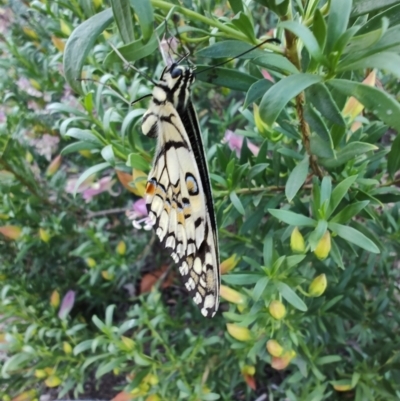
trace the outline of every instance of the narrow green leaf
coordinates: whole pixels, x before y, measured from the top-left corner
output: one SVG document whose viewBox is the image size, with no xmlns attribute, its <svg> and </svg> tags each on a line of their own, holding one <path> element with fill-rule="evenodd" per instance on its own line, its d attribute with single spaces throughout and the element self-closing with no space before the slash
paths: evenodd
<svg viewBox="0 0 400 401">
<path fill-rule="evenodd" d="M 126 165 L 133 168 L 143 171 L 148 171 L 150 166 L 148 161 L 147 161 L 138 153 L 130 153 L 127 160 Z"/>
<path fill-rule="evenodd" d="M 115 22 L 116 22 L 120 35 L 124 43 L 131 43 L 134 39 L 134 33 L 132 21 L 132 17 L 131 8 L 128 0 L 111 0 L 111 4 Z"/>
<path fill-rule="evenodd" d="M 296 166 L 292 171 L 289 176 L 285 188 L 285 195 L 290 203 L 297 193 L 304 183 L 306 179 L 308 174 L 309 164 L 309 158 L 307 154 L 302 161 L 296 165 Z"/>
<path fill-rule="evenodd" d="M 279 292 L 283 298 L 295 308 L 305 313 L 308 309 L 305 303 L 299 297 L 286 283 L 280 282 L 276 282 L 276 285 Z"/>
<path fill-rule="evenodd" d="M 328 225 L 327 221 L 323 220 L 319 220 L 317 226 L 313 232 L 310 235 L 308 239 L 311 249 L 311 251 L 314 251 L 322 237 L 325 233 L 327 231 Z"/>
<path fill-rule="evenodd" d="M 93 166 L 91 167 L 81 174 L 77 181 L 73 192 L 73 196 L 76 196 L 76 193 L 80 185 L 88 178 L 92 175 L 105 169 L 111 166 L 108 162 L 104 162 Z"/>
<path fill-rule="evenodd" d="M 112 305 L 107 306 L 106 310 L 105 319 L 105 324 L 109 327 L 113 326 L 112 325 L 113 315 L 116 305 L 112 304 Z"/>
<path fill-rule="evenodd" d="M 332 223 L 338 223 L 342 224 L 347 222 L 355 216 L 362 210 L 371 202 L 367 200 L 364 201 L 356 202 L 355 202 L 345 207 L 333 217 L 330 221 Z"/>
<path fill-rule="evenodd" d="M 119 367 L 127 360 L 127 356 L 121 356 L 123 357 L 115 358 L 114 360 L 114 358 L 110 361 L 102 364 L 98 367 L 95 373 L 96 380 L 97 379 L 98 379 L 107 373 L 113 370 L 114 368 Z"/>
<path fill-rule="evenodd" d="M 398 3 L 398 0 L 354 0 L 351 13 L 352 17 L 353 17 L 370 13 L 378 10 Z"/>
<path fill-rule="evenodd" d="M 240 54 L 249 51 L 249 52 L 240 56 L 238 58 L 247 59 L 252 59 L 257 57 L 264 56 L 271 53 L 265 51 L 258 48 L 251 50 L 254 46 L 248 43 L 236 40 L 224 40 L 226 41 L 221 41 L 200 50 L 196 53 L 196 57 L 217 58 L 229 58 L 236 57 Z"/>
<path fill-rule="evenodd" d="M 95 324 L 100 331 L 104 332 L 105 328 L 106 330 L 106 325 L 95 315 L 93 315 L 92 318 L 93 323 Z"/>
<path fill-rule="evenodd" d="M 263 277 L 257 282 L 253 290 L 252 296 L 255 302 L 256 302 L 259 300 L 267 286 L 269 282 L 269 278 L 267 277 Z"/>
<path fill-rule="evenodd" d="M 244 11 L 243 9 L 243 5 L 242 0 L 229 0 L 229 3 L 234 13 L 236 14 L 242 11 Z"/>
<path fill-rule="evenodd" d="M 285 57 L 281 55 L 275 54 L 270 52 L 265 55 L 253 59 L 252 62 L 257 65 L 265 68 L 271 70 L 275 71 L 280 72 L 286 75 L 295 74 L 299 73 L 299 70 Z"/>
<path fill-rule="evenodd" d="M 395 173 L 400 169 L 400 134 L 397 134 L 397 135 L 392 144 L 390 152 L 388 154 L 388 171 L 391 177 L 394 178 Z"/>
<path fill-rule="evenodd" d="M 358 246 L 370 252 L 375 253 L 380 253 L 380 251 L 376 244 L 359 231 L 351 227 L 335 223 L 329 223 L 329 229 L 345 240 Z"/>
<path fill-rule="evenodd" d="M 235 192 L 231 192 L 230 195 L 230 199 L 233 205 L 240 214 L 245 215 L 245 210 L 239 198 Z"/>
<path fill-rule="evenodd" d="M 252 84 L 247 92 L 245 100 L 243 107 L 243 109 L 245 109 L 251 104 L 255 102 L 261 98 L 264 94 L 273 84 L 274 83 L 270 81 L 265 79 L 261 79 Z"/>
<path fill-rule="evenodd" d="M 328 82 L 328 84 L 347 96 L 353 96 L 368 109 L 378 116 L 383 122 L 399 131 L 400 131 L 400 118 L 397 117 L 400 115 L 400 104 L 391 96 L 382 90 L 377 88 L 348 80 L 338 79 L 334 79 Z"/>
<path fill-rule="evenodd" d="M 303 215 L 292 212 L 287 210 L 277 209 L 268 209 L 269 213 L 278 219 L 287 224 L 294 226 L 302 226 L 314 227 L 318 224 L 316 221 L 310 218 Z"/>
<path fill-rule="evenodd" d="M 336 209 L 337 207 L 357 178 L 357 175 L 354 175 L 347 178 L 342 181 L 333 189 L 330 204 L 327 213 L 327 218 L 329 218 Z"/>
<path fill-rule="evenodd" d="M 64 147 L 60 153 L 62 155 L 66 155 L 68 154 L 77 152 L 81 150 L 85 150 L 98 149 L 99 145 L 84 141 L 78 141 Z"/>
<path fill-rule="evenodd" d="M 303 25 L 296 21 L 285 21 L 278 24 L 278 28 L 282 28 L 290 31 L 300 38 L 304 45 L 307 49 L 311 57 L 323 65 L 325 61 L 321 50 L 318 42 L 316 38 L 309 28 Z"/>
<path fill-rule="evenodd" d="M 102 146 L 102 142 L 89 130 L 85 130 L 77 128 L 71 128 L 66 132 L 65 136 L 71 137 L 77 139 L 81 141 L 89 142 L 95 145 Z"/>
<path fill-rule="evenodd" d="M 129 0 L 134 10 L 141 28 L 143 41 L 145 44 L 149 41 L 153 34 L 154 30 L 154 14 L 152 5 L 150 0 Z"/>
<path fill-rule="evenodd" d="M 115 158 L 113 150 L 112 145 L 107 145 L 101 150 L 101 154 L 104 160 L 114 167 L 115 165 Z"/>
<path fill-rule="evenodd" d="M 316 111 L 312 105 L 306 102 L 304 109 L 304 116 L 312 131 L 316 133 L 324 142 L 331 142 L 330 134 L 328 129 L 325 123 L 321 117 Z M 330 149 L 330 153 L 333 151 Z"/>
<path fill-rule="evenodd" d="M 227 284 L 244 286 L 245 285 L 256 284 L 260 279 L 264 277 L 263 275 L 251 273 L 246 273 L 248 274 L 234 274 L 222 275 L 221 277 L 222 281 L 226 282 Z"/>
<path fill-rule="evenodd" d="M 400 4 L 395 4 L 395 5 L 386 9 L 378 14 L 375 15 L 366 22 L 361 28 L 358 33 L 361 35 L 375 30 L 380 28 L 382 23 L 382 19 L 385 18 L 388 20 L 388 25 L 391 26 L 400 25 Z"/>
<path fill-rule="evenodd" d="M 328 18 L 327 34 L 326 51 L 328 55 L 331 52 L 336 42 L 339 38 L 345 31 L 348 25 L 352 4 L 352 0 L 335 0 L 330 3 L 329 15 Z"/>
<path fill-rule="evenodd" d="M 81 79 L 81 72 L 85 59 L 92 48 L 97 38 L 107 27 L 113 20 L 113 14 L 111 8 L 109 8 L 93 16 L 84 22 L 75 29 L 70 36 L 66 44 L 63 60 L 63 67 L 65 78 L 72 89 L 81 94 L 83 94 L 81 86 L 77 79 Z"/>
<path fill-rule="evenodd" d="M 240 31 L 247 36 L 251 42 L 255 43 L 257 41 L 255 37 L 253 24 L 252 23 L 248 16 L 243 12 L 239 12 L 235 17 L 231 19 L 231 23 Z"/>
<path fill-rule="evenodd" d="M 263 247 L 263 256 L 264 266 L 268 267 L 272 267 L 273 257 L 273 239 L 272 235 L 267 235 L 264 240 Z"/>
<path fill-rule="evenodd" d="M 318 10 L 318 7 L 315 11 L 314 16 L 313 25 L 312 27 L 313 33 L 318 42 L 321 49 L 323 50 L 325 46 L 326 41 L 327 27 L 325 20 L 319 8 Z"/>
<path fill-rule="evenodd" d="M 282 110 L 288 102 L 304 90 L 314 84 L 322 81 L 323 77 L 316 75 L 299 73 L 299 74 L 292 75 L 282 79 L 268 90 L 263 97 L 260 104 L 260 116 L 268 125 L 272 126 Z"/>
</svg>

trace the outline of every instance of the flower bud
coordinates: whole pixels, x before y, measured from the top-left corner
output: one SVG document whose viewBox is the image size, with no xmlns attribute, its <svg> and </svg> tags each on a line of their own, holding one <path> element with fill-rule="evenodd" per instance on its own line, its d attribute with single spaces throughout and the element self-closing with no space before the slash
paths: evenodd
<svg viewBox="0 0 400 401">
<path fill-rule="evenodd" d="M 41 89 L 41 85 L 40 84 L 37 80 L 33 79 L 29 79 L 30 84 L 36 89 L 39 90 Z"/>
<path fill-rule="evenodd" d="M 25 391 L 12 399 L 12 401 L 33 401 L 37 395 L 37 394 L 36 390 L 28 390 L 30 391 Z M 7 401 L 11 400 L 11 397 L 5 398 L 4 398 L 4 395 L 2 399 L 4 401 L 9 400 Z"/>
<path fill-rule="evenodd" d="M 89 268 L 93 268 L 95 267 L 97 263 L 96 262 L 93 258 L 89 257 L 85 259 L 85 261 L 87 265 Z"/>
<path fill-rule="evenodd" d="M 314 251 L 314 254 L 321 260 L 322 260 L 326 259 L 330 252 L 331 248 L 331 239 L 330 232 L 327 230 L 320 240 L 317 246 Z"/>
<path fill-rule="evenodd" d="M 304 238 L 300 232 L 297 226 L 293 229 L 290 240 L 290 246 L 293 252 L 300 253 L 304 253 L 305 251 L 305 243 Z"/>
<path fill-rule="evenodd" d="M 0 233 L 8 239 L 12 240 L 16 240 L 20 237 L 22 230 L 20 227 L 12 225 L 8 225 L 0 227 Z"/>
<path fill-rule="evenodd" d="M 132 174 L 132 179 L 134 187 L 131 186 L 131 191 L 136 195 L 140 197 L 142 197 L 145 195 L 147 182 L 147 174 L 142 171 L 137 169 L 133 169 Z"/>
<path fill-rule="evenodd" d="M 242 369 L 241 370 L 242 374 L 245 374 L 253 376 L 255 375 L 255 366 L 251 365 L 244 365 Z"/>
<path fill-rule="evenodd" d="M 36 369 L 38 370 L 35 370 L 34 374 L 36 378 L 42 379 L 46 377 L 47 376 L 47 372 L 46 374 L 45 370 L 41 369 Z"/>
<path fill-rule="evenodd" d="M 52 307 L 57 308 L 60 304 L 60 295 L 58 291 L 56 290 L 54 290 L 51 295 L 50 299 L 50 303 Z"/>
<path fill-rule="evenodd" d="M 61 39 L 55 36 L 52 36 L 51 39 L 54 46 L 60 53 L 63 53 L 65 48 L 65 42 Z"/>
<path fill-rule="evenodd" d="M 153 394 L 149 396 L 148 396 L 145 401 L 161 401 L 161 399 L 157 394 Z"/>
<path fill-rule="evenodd" d="M 246 298 L 240 293 L 224 285 L 220 285 L 220 296 L 229 302 L 236 304 L 244 304 L 246 300 Z"/>
<path fill-rule="evenodd" d="M 80 154 L 84 157 L 89 159 L 90 158 L 92 157 L 92 153 L 91 151 L 86 149 L 86 150 L 84 149 L 82 150 L 80 150 L 79 153 Z"/>
<path fill-rule="evenodd" d="M 133 350 L 135 346 L 135 342 L 130 338 L 123 336 L 121 336 L 121 339 L 123 343 L 128 350 Z"/>
<path fill-rule="evenodd" d="M 152 386 L 154 386 L 158 384 L 159 382 L 159 380 L 157 376 L 151 373 L 149 373 L 144 377 L 143 382 L 150 384 Z"/>
<path fill-rule="evenodd" d="M 42 228 L 40 228 L 39 231 L 39 236 L 42 242 L 48 243 L 50 241 L 51 237 L 49 231 L 46 230 Z"/>
<path fill-rule="evenodd" d="M 37 34 L 32 28 L 25 26 L 22 29 L 24 33 L 32 39 L 38 39 L 38 35 Z"/>
<path fill-rule="evenodd" d="M 310 297 L 318 297 L 322 295 L 325 291 L 327 286 L 327 282 L 326 275 L 322 274 L 313 279 L 309 287 L 309 291 L 308 292 Z"/>
<path fill-rule="evenodd" d="M 290 362 L 296 355 L 295 351 L 291 350 L 292 351 L 287 351 L 280 357 L 273 357 L 271 363 L 271 367 L 277 370 L 282 370 L 286 368 L 289 364 Z"/>
<path fill-rule="evenodd" d="M 72 32 L 70 26 L 62 19 L 60 19 L 60 29 L 62 33 L 66 36 L 70 36 L 71 32 Z"/>
<path fill-rule="evenodd" d="M 69 290 L 64 297 L 62 301 L 62 303 L 58 313 L 58 317 L 63 320 L 66 319 L 72 309 L 75 302 L 75 292 L 71 290 Z"/>
<path fill-rule="evenodd" d="M 48 167 L 46 171 L 46 176 L 50 177 L 51 176 L 55 174 L 58 170 L 61 164 L 62 160 L 62 156 L 60 155 L 58 155 L 52 160 Z"/>
<path fill-rule="evenodd" d="M 258 105 L 254 103 L 253 106 L 253 111 L 254 121 L 257 128 L 257 129 L 262 137 L 265 138 L 268 136 L 269 132 L 269 128 L 267 124 L 262 120 L 260 116 L 259 109 Z"/>
<path fill-rule="evenodd" d="M 59 377 L 55 376 L 50 376 L 49 378 L 45 380 L 45 383 L 47 387 L 51 388 L 58 387 L 61 383 L 61 379 Z"/>
<path fill-rule="evenodd" d="M 67 355 L 72 353 L 72 349 L 71 345 L 67 342 L 64 341 L 63 344 L 63 350 L 66 355 L 67 353 Z"/>
<path fill-rule="evenodd" d="M 241 369 L 241 372 L 243 376 L 246 383 L 251 389 L 256 390 L 256 382 L 254 377 L 255 373 L 255 368 L 254 366 L 246 365 Z"/>
<path fill-rule="evenodd" d="M 276 357 L 280 357 L 284 351 L 282 346 L 275 340 L 272 339 L 267 342 L 266 347 L 271 356 Z"/>
<path fill-rule="evenodd" d="M 220 270 L 221 274 L 225 274 L 234 269 L 238 263 L 240 259 L 236 254 L 233 254 L 232 256 L 220 263 Z"/>
<path fill-rule="evenodd" d="M 107 271 L 109 270 L 104 270 L 100 272 L 102 273 L 101 274 L 104 280 L 110 281 L 113 280 L 114 276 L 114 274 L 109 272 Z"/>
<path fill-rule="evenodd" d="M 283 319 L 286 314 L 286 309 L 282 302 L 278 301 L 279 300 L 275 300 L 271 302 L 269 306 L 269 311 L 272 317 L 276 319 L 276 320 L 280 320 Z"/>
<path fill-rule="evenodd" d="M 120 255 L 125 255 L 126 251 L 126 245 L 124 241 L 120 241 L 117 246 L 116 248 L 116 252 Z"/>
<path fill-rule="evenodd" d="M 332 384 L 335 390 L 339 392 L 345 392 L 350 391 L 353 387 L 350 380 L 341 380 L 339 381 L 333 382 Z"/>
<path fill-rule="evenodd" d="M 235 324 L 228 323 L 226 324 L 228 333 L 234 338 L 239 341 L 249 341 L 251 338 L 251 333 L 249 329 L 248 328 L 239 326 Z"/>
</svg>

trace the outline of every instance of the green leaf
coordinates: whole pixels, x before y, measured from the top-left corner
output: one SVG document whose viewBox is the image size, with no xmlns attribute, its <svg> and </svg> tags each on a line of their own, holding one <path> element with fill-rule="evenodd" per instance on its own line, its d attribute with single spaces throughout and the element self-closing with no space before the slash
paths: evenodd
<svg viewBox="0 0 400 401">
<path fill-rule="evenodd" d="M 255 302 L 256 302 L 259 300 L 267 286 L 269 282 L 269 278 L 264 276 L 264 277 L 259 280 L 256 284 L 253 290 L 252 296 Z"/>
<path fill-rule="evenodd" d="M 392 74 L 398 78 L 400 78 L 400 56 L 394 53 L 390 52 L 380 52 L 380 53 L 371 55 L 359 60 L 355 61 L 351 61 L 346 63 L 346 60 L 338 65 L 337 70 L 338 72 L 343 71 L 347 71 L 370 68 L 375 68 L 383 70 Z"/>
<path fill-rule="evenodd" d="M 107 27 L 113 20 L 113 14 L 111 8 L 109 8 L 91 17 L 76 28 L 70 36 L 66 44 L 63 60 L 63 67 L 65 78 L 72 89 L 81 94 L 83 94 L 81 86 L 77 79 L 81 79 L 81 72 L 85 59 L 92 48 L 97 38 Z"/>
<path fill-rule="evenodd" d="M 205 82 L 218 86 L 226 87 L 231 89 L 240 91 L 247 92 L 250 86 L 254 83 L 259 80 L 255 77 L 239 71 L 231 69 L 226 68 L 218 67 L 202 72 L 203 68 L 204 70 L 210 66 L 202 65 L 197 65 L 198 73 L 196 70 L 196 79 Z"/>
<path fill-rule="evenodd" d="M 326 217 L 329 218 L 336 209 L 339 204 L 344 197 L 347 193 L 349 189 L 353 184 L 356 180 L 358 176 L 354 175 L 347 178 L 342 181 L 336 186 L 332 192 L 331 198 L 329 206 Z"/>
<path fill-rule="evenodd" d="M 229 0 L 229 3 L 234 13 L 236 14 L 242 11 L 244 11 L 243 9 L 243 5 L 242 0 Z"/>
<path fill-rule="evenodd" d="M 299 70 L 285 57 L 281 55 L 272 53 L 270 52 L 265 55 L 253 59 L 252 62 L 257 65 L 271 70 L 280 72 L 286 75 L 295 74 L 299 73 Z"/>
<path fill-rule="evenodd" d="M 204 401 L 213 401 L 218 400 L 222 397 L 219 394 L 215 393 L 206 393 L 201 395 L 201 400 Z M 232 0 L 231 1 L 232 3 Z"/>
<path fill-rule="evenodd" d="M 247 15 L 242 12 L 239 12 L 235 17 L 231 19 L 231 23 L 244 34 L 255 44 L 256 40 L 254 33 L 254 28 L 251 21 Z"/>
<path fill-rule="evenodd" d="M 104 162 L 93 166 L 88 169 L 80 175 L 80 176 L 75 184 L 74 190 L 73 192 L 73 196 L 76 196 L 76 193 L 80 185 L 88 178 L 92 175 L 105 169 L 111 166 L 108 162 Z"/>
<path fill-rule="evenodd" d="M 282 79 L 268 90 L 263 97 L 260 104 L 260 116 L 270 127 L 274 123 L 282 110 L 288 102 L 304 90 L 314 84 L 322 81 L 323 77 L 316 75 L 299 73 L 299 74 L 292 75 Z"/>
<path fill-rule="evenodd" d="M 65 155 L 83 150 L 88 150 L 97 149 L 100 147 L 96 144 L 91 143 L 89 142 L 83 141 L 79 141 L 68 145 L 64 147 L 60 153 L 61 155 Z"/>
<path fill-rule="evenodd" d="M 101 364 L 97 369 L 95 375 L 96 379 L 98 379 L 107 373 L 113 370 L 114 368 L 121 367 L 127 359 L 126 355 L 121 357 L 117 358 L 105 363 Z"/>
<path fill-rule="evenodd" d="M 352 17 L 370 13 L 378 10 L 398 3 L 398 0 L 354 0 L 351 13 Z"/>
<path fill-rule="evenodd" d="M 328 225 L 330 230 L 332 231 L 345 240 L 358 246 L 370 252 L 375 253 L 380 253 L 380 251 L 376 244 L 359 231 L 351 227 L 335 223 L 330 222 Z"/>
<path fill-rule="evenodd" d="M 392 7 L 390 7 L 378 14 L 369 19 L 361 28 L 358 33 L 361 35 L 381 28 L 382 23 L 382 19 L 385 18 L 388 20 L 388 25 L 391 26 L 400 25 L 400 4 L 397 4 Z"/>
<path fill-rule="evenodd" d="M 316 133 L 321 140 L 325 143 L 330 143 L 332 142 L 329 131 L 324 121 L 311 104 L 306 103 L 304 110 L 304 116 L 312 131 Z M 333 156 L 332 150 L 332 146 L 329 147 L 328 155 Z"/>
<path fill-rule="evenodd" d="M 271 235 L 267 235 L 264 239 L 263 244 L 263 258 L 264 266 L 268 267 L 272 267 L 273 257 L 273 238 Z"/>
<path fill-rule="evenodd" d="M 302 226 L 314 227 L 318 224 L 316 221 L 310 218 L 303 215 L 292 212 L 287 210 L 277 209 L 268 209 L 268 212 L 275 217 L 285 223 L 294 226 Z"/>
<path fill-rule="evenodd" d="M 340 362 L 342 359 L 343 358 L 338 355 L 329 355 L 318 358 L 315 362 L 316 364 L 317 365 L 323 365 L 338 362 Z"/>
<path fill-rule="evenodd" d="M 132 17 L 131 8 L 128 0 L 112 0 L 111 3 L 114 19 L 116 23 L 121 37 L 124 43 L 131 43 L 134 39 L 134 33 L 132 21 Z"/>
<path fill-rule="evenodd" d="M 331 158 L 335 158 L 335 153 L 333 149 L 332 148 L 332 144 L 320 138 L 320 136 L 313 134 L 310 138 L 310 149 L 313 155 L 317 156 L 319 158 L 325 158 L 329 159 Z"/>
<path fill-rule="evenodd" d="M 276 285 L 279 292 L 283 298 L 295 308 L 305 313 L 308 309 L 305 303 L 299 297 L 286 283 L 280 282 L 276 282 Z"/>
<path fill-rule="evenodd" d="M 255 284 L 262 278 L 266 276 L 264 276 L 259 274 L 251 273 L 246 273 L 248 274 L 242 273 L 244 274 L 236 274 L 222 275 L 221 277 L 222 281 L 232 285 L 246 285 Z"/>
<path fill-rule="evenodd" d="M 347 222 L 355 216 L 362 210 L 370 203 L 367 199 L 366 201 L 363 201 L 355 202 L 345 207 L 330 220 L 330 222 L 335 223 L 345 223 Z"/>
<path fill-rule="evenodd" d="M 309 28 L 303 25 L 296 21 L 285 21 L 278 24 L 278 28 L 282 28 L 290 31 L 300 38 L 307 49 L 311 57 L 323 65 L 326 62 L 318 42 L 316 38 Z"/>
<path fill-rule="evenodd" d="M 313 252 L 316 248 L 323 235 L 324 235 L 327 230 L 328 225 L 327 221 L 323 220 L 319 220 L 317 226 L 313 232 L 310 235 L 308 239 L 311 249 Z"/>
<path fill-rule="evenodd" d="M 289 176 L 285 188 L 285 195 L 290 203 L 297 193 L 304 183 L 306 179 L 308 174 L 309 164 L 309 158 L 307 154 L 302 161 L 296 165 L 296 166 L 292 171 Z"/>
<path fill-rule="evenodd" d="M 313 25 L 312 27 L 313 33 L 318 42 L 319 45 L 322 50 L 324 49 L 326 41 L 327 27 L 325 20 L 319 8 L 318 10 L 318 7 L 315 11 L 314 16 Z"/>
<path fill-rule="evenodd" d="M 378 116 L 383 122 L 399 131 L 400 131 L 400 118 L 397 117 L 400 115 L 400 104 L 391 96 L 382 90 L 380 89 L 352 81 L 340 79 L 334 79 L 328 82 L 328 84 L 347 96 L 353 96 L 368 109 Z"/>
<path fill-rule="evenodd" d="M 331 52 L 335 44 L 342 34 L 346 31 L 348 24 L 351 10 L 352 2 L 351 0 L 335 0 L 330 3 L 329 15 L 328 18 L 327 34 L 326 51 L 328 55 Z"/>
<path fill-rule="evenodd" d="M 286 267 L 289 269 L 294 266 L 298 264 L 302 261 L 303 261 L 306 256 L 307 255 L 292 255 L 285 258 Z"/>
<path fill-rule="evenodd" d="M 143 41 L 145 44 L 149 41 L 153 34 L 154 30 L 154 14 L 152 5 L 150 0 L 129 0 L 134 10 L 141 28 Z"/>
<path fill-rule="evenodd" d="M 243 109 L 246 109 L 249 105 L 253 103 L 262 97 L 267 90 L 274 84 L 270 81 L 265 79 L 260 79 L 262 80 L 257 81 L 253 84 L 252 84 L 247 92 L 245 100 L 243 107 Z"/>
<path fill-rule="evenodd" d="M 115 158 L 113 150 L 112 145 L 107 145 L 101 150 L 101 154 L 104 160 L 114 167 L 115 165 Z"/>
<path fill-rule="evenodd" d="M 307 99 L 309 99 L 313 105 L 321 114 L 323 116 L 334 123 L 341 126 L 346 126 L 346 123 L 343 118 L 342 114 L 327 87 L 322 83 L 318 83 L 308 88 L 306 92 Z"/>
<path fill-rule="evenodd" d="M 106 311 L 105 324 L 109 327 L 113 326 L 112 325 L 113 315 L 116 305 L 112 304 L 112 305 L 107 306 Z"/>
<path fill-rule="evenodd" d="M 400 169 L 400 134 L 397 134 L 397 135 L 392 144 L 390 152 L 388 154 L 388 171 L 391 177 L 394 178 L 395 173 Z"/>
<path fill-rule="evenodd" d="M 245 210 L 239 198 L 235 192 L 231 192 L 230 195 L 230 199 L 232 203 L 235 208 L 240 214 L 245 215 Z"/>
<path fill-rule="evenodd" d="M 74 355 L 78 355 L 78 354 L 87 350 L 91 349 L 93 341 L 93 339 L 89 339 L 91 340 L 86 340 L 81 342 L 74 347 L 73 352 Z"/>
<path fill-rule="evenodd" d="M 251 59 L 269 54 L 269 52 L 264 51 L 259 48 L 256 48 L 252 45 L 248 43 L 236 40 L 224 40 L 202 49 L 196 53 L 196 57 L 217 58 L 231 58 L 235 57 L 245 59 Z M 240 54 L 248 51 L 248 53 L 241 55 Z M 255 49 L 251 50 L 253 48 Z"/>
<path fill-rule="evenodd" d="M 77 128 L 71 128 L 66 132 L 65 136 L 71 137 L 82 141 L 89 142 L 100 147 L 103 145 L 101 141 L 89 130 L 85 130 Z"/>
<path fill-rule="evenodd" d="M 148 161 L 145 159 L 138 153 L 130 153 L 127 160 L 126 165 L 135 169 L 137 169 L 143 171 L 148 171 L 150 166 Z"/>
<path fill-rule="evenodd" d="M 352 142 L 347 144 L 344 148 L 336 152 L 335 158 L 329 158 L 331 159 L 320 158 L 319 163 L 325 167 L 330 168 L 335 168 L 344 164 L 353 159 L 357 156 L 362 155 L 368 152 L 373 151 L 379 149 L 376 146 L 368 143 L 360 142 Z"/>
</svg>

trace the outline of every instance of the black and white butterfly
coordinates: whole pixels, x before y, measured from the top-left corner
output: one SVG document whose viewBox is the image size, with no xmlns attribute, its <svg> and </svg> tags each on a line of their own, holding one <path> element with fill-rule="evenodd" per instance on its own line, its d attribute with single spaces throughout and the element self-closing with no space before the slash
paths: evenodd
<svg viewBox="0 0 400 401">
<path fill-rule="evenodd" d="M 194 80 L 193 69 L 173 63 L 162 72 L 159 82 L 154 86 L 151 104 L 143 117 L 142 130 L 145 135 L 157 138 L 157 143 L 153 166 L 149 174 L 145 197 L 149 215 L 157 235 L 164 246 L 170 249 L 172 258 L 177 263 L 187 289 L 204 316 L 213 317 L 218 309 L 219 303 L 220 274 L 217 230 L 209 174 L 197 116 L 190 98 L 191 94 L 190 88 Z"/>
</svg>

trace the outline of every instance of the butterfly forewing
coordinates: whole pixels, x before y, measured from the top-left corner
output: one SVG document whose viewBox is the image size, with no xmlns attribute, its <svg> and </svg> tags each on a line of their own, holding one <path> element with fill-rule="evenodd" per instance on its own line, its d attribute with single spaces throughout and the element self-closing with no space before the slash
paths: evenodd
<svg viewBox="0 0 400 401">
<path fill-rule="evenodd" d="M 165 69 L 158 84 L 153 91 L 153 97 L 149 108 L 143 117 L 142 130 L 145 135 L 157 137 L 157 145 L 152 169 L 150 173 L 146 189 L 146 204 L 157 235 L 164 246 L 171 250 L 171 255 L 178 266 L 186 287 L 203 314 L 211 318 L 218 309 L 220 277 L 217 232 L 209 176 L 197 118 L 190 99 L 190 86 L 194 79 L 192 70 L 174 64 Z"/>
</svg>

